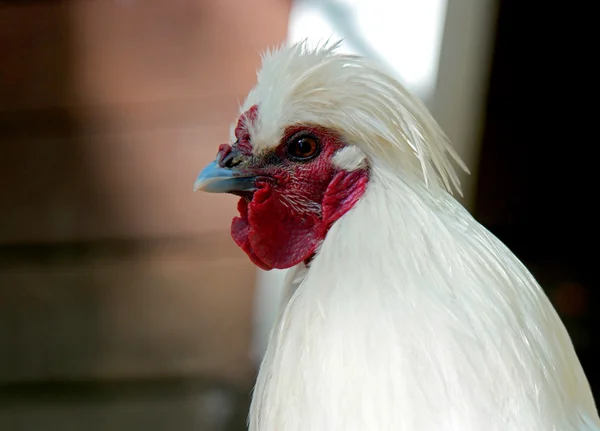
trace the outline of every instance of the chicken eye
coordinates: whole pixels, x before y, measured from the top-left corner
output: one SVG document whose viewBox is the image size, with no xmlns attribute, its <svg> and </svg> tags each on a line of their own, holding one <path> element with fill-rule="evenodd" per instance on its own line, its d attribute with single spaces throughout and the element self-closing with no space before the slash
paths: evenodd
<svg viewBox="0 0 600 431">
<path fill-rule="evenodd" d="M 319 146 L 315 137 L 304 135 L 292 137 L 288 142 L 288 152 L 291 157 L 296 160 L 303 161 L 309 160 L 317 155 L 319 150 Z"/>
</svg>

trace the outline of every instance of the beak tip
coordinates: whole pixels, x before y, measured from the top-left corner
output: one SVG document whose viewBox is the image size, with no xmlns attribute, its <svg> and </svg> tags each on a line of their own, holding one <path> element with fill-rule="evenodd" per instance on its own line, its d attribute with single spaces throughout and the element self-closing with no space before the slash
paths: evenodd
<svg viewBox="0 0 600 431">
<path fill-rule="evenodd" d="M 217 160 L 210 163 L 200 172 L 195 180 L 193 187 L 193 192 L 202 191 L 207 191 L 207 187 L 212 183 L 216 181 L 223 176 L 227 176 L 228 173 L 223 169 L 218 166 Z"/>
<path fill-rule="evenodd" d="M 193 193 L 201 191 L 204 191 L 204 184 L 203 184 L 198 181 L 196 181 L 193 186 L 193 190 L 192 191 Z"/>
<path fill-rule="evenodd" d="M 198 177 L 197 177 L 194 182 L 193 187 L 193 192 L 196 192 L 202 190 L 203 185 L 203 181 Z"/>
<path fill-rule="evenodd" d="M 227 193 L 233 191 L 241 191 L 250 190 L 254 185 L 254 177 L 244 176 L 236 176 L 239 174 L 234 170 L 220 167 L 217 161 L 213 161 L 205 167 L 195 180 L 193 190 L 194 192 L 201 191 L 211 193 Z"/>
</svg>

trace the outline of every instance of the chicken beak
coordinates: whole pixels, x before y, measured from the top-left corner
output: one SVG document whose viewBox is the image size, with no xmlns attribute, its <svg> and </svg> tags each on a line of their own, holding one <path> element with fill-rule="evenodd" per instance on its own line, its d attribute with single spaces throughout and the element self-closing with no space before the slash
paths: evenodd
<svg viewBox="0 0 600 431">
<path fill-rule="evenodd" d="M 213 161 L 202 170 L 196 179 L 194 185 L 194 191 L 202 191 L 210 193 L 222 193 L 251 192 L 255 190 L 255 181 L 256 177 L 245 175 L 235 168 L 228 168 L 220 166 L 218 161 Z"/>
</svg>

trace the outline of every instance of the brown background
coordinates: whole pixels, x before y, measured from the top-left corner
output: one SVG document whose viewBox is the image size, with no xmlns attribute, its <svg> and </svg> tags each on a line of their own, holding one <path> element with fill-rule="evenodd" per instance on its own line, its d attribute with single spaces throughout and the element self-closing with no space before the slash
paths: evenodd
<svg viewBox="0 0 600 431">
<path fill-rule="evenodd" d="M 235 211 L 234 197 L 191 194 L 196 173 L 214 156 L 218 145 L 226 140 L 240 102 L 254 82 L 259 51 L 284 41 L 290 4 L 282 0 L 124 1 L 78 1 L 0 3 L 0 286 L 0 383 L 35 381 L 162 376 L 209 375 L 246 386 L 254 373 L 249 358 L 250 318 L 255 269 L 229 238 L 229 222 Z"/>
</svg>

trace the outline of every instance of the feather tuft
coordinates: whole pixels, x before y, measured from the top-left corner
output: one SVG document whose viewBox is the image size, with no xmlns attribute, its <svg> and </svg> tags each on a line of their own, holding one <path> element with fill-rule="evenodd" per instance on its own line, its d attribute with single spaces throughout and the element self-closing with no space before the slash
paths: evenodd
<svg viewBox="0 0 600 431">
<path fill-rule="evenodd" d="M 262 67 L 258 73 L 258 82 L 241 108 L 241 113 L 256 103 L 260 108 L 259 119 L 251 130 L 255 151 L 261 151 L 276 146 L 287 126 L 300 123 L 310 123 L 337 130 L 349 143 L 360 147 L 370 160 L 385 161 L 391 170 L 400 169 L 411 174 L 418 174 L 427 185 L 438 184 L 451 193 L 455 190 L 462 195 L 460 183 L 453 163 L 468 173 L 469 171 L 436 121 L 423 104 L 373 60 L 358 56 L 336 53 L 342 41 L 327 40 L 313 47 L 305 40 L 297 43 L 267 50 L 262 55 Z"/>
</svg>

